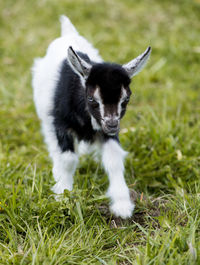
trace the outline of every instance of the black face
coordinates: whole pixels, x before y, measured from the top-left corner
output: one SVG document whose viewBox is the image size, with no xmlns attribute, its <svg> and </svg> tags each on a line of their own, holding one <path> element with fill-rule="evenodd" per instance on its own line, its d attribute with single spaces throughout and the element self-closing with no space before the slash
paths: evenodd
<svg viewBox="0 0 200 265">
<path fill-rule="evenodd" d="M 102 129 L 106 134 L 111 135 L 115 135 L 119 131 L 120 119 L 124 116 L 126 109 L 131 93 L 129 86 L 130 82 L 130 79 L 124 69 L 120 65 L 103 63 L 101 64 L 97 64 L 93 66 L 86 82 L 86 91 L 87 103 L 89 111 L 91 115 L 95 121 Z"/>
</svg>

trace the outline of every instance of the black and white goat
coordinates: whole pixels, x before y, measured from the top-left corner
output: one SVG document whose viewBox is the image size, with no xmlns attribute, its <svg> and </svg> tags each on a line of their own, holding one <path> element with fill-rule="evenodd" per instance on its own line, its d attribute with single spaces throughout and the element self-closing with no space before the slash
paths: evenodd
<svg viewBox="0 0 200 265">
<path fill-rule="evenodd" d="M 120 119 L 124 116 L 131 94 L 129 86 L 130 82 L 130 78 L 137 74 L 144 66 L 149 56 L 151 51 L 150 47 L 142 54 L 128 63 L 122 66 L 117 64 L 105 63 L 99 55 L 97 50 L 85 39 L 80 35 L 70 21 L 66 16 L 61 16 L 61 37 L 53 41 L 48 48 L 45 57 L 36 59 L 33 68 L 33 77 L 34 99 L 38 115 L 42 123 L 42 129 L 49 153 L 53 161 L 53 173 L 56 183 L 52 190 L 57 194 L 62 194 L 65 189 L 72 190 L 73 186 L 73 177 L 78 161 L 79 154 L 83 151 L 84 143 L 93 150 L 95 146 L 101 155 L 102 159 L 102 163 L 108 175 L 110 185 L 107 193 L 111 200 L 110 208 L 112 213 L 123 218 L 127 218 L 131 216 L 134 209 L 134 205 L 131 201 L 129 191 L 124 178 L 124 165 L 123 161 L 126 153 L 120 146 L 118 135 Z M 86 147 L 86 151 L 90 150 Z"/>
</svg>

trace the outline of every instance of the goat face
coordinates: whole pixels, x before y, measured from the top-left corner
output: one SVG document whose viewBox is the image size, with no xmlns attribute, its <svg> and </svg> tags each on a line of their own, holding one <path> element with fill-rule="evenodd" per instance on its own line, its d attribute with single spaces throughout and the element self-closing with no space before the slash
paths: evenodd
<svg viewBox="0 0 200 265">
<path fill-rule="evenodd" d="M 68 59 L 71 65 L 74 70 L 81 78 L 84 84 L 85 89 L 86 101 L 87 108 L 93 122 L 96 128 L 101 128 L 105 134 L 109 135 L 113 135 L 117 134 L 119 130 L 120 120 L 124 115 L 131 95 L 131 91 L 129 87 L 130 82 L 130 78 L 138 73 L 144 66 L 149 56 L 151 51 L 150 47 L 142 54 L 127 64 L 122 66 L 117 64 L 103 63 L 92 64 L 91 62 L 86 61 L 82 58 L 70 47 L 68 50 Z"/>
<path fill-rule="evenodd" d="M 92 67 L 89 75 L 86 81 L 86 96 L 87 104 L 90 115 L 94 118 L 97 123 L 102 129 L 105 134 L 111 135 L 115 135 L 119 130 L 119 124 L 121 119 L 125 113 L 127 104 L 129 100 L 131 93 L 129 86 L 130 82 L 130 78 L 124 69 L 119 65 L 113 64 L 103 63 L 101 64 L 96 64 Z"/>
</svg>

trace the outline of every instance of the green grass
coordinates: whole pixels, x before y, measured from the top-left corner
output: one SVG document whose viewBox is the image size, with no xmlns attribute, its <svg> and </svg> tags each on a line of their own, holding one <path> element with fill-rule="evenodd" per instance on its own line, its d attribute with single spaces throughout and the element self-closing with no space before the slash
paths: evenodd
<svg viewBox="0 0 200 265">
<path fill-rule="evenodd" d="M 72 1 L 66 0 L 19 1 L 7 0 L 0 3 L 0 124 L 0 264 L 122 264 L 158 265 L 167 264 L 200 264 L 200 94 L 200 77 L 199 73 L 200 53 L 199 39 L 200 25 L 199 21 L 200 7 L 200 0 L 182 0 L 172 1 L 144 0 L 140 1 L 126 0 L 76 0 Z M 60 14 L 68 15 L 79 31 L 97 47 L 105 60 L 125 63 L 145 50 L 149 44 L 153 49 L 151 59 L 143 72 L 135 78 L 131 85 L 133 96 L 122 124 L 121 142 L 123 147 L 129 152 L 126 162 L 126 178 L 128 185 L 138 193 L 135 212 L 131 220 L 123 221 L 110 215 L 108 209 L 108 201 L 104 195 L 109 184 L 104 171 L 89 158 L 82 160 L 76 172 L 74 189 L 72 193 L 66 192 L 61 202 L 56 202 L 50 189 L 54 183 L 51 171 L 51 163 L 40 133 L 40 126 L 35 111 L 32 99 L 31 76 L 30 71 L 34 56 L 43 56 L 49 43 L 60 34 L 60 26 L 58 20 Z"/>
</svg>

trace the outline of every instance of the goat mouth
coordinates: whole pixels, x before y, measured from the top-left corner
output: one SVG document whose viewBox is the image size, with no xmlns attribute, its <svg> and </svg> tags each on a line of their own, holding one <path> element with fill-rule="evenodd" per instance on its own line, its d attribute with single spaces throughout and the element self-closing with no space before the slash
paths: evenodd
<svg viewBox="0 0 200 265">
<path fill-rule="evenodd" d="M 112 136 L 116 135 L 119 131 L 119 127 L 117 127 L 114 129 L 110 129 L 104 126 L 102 126 L 102 128 L 103 132 L 107 135 Z"/>
</svg>

